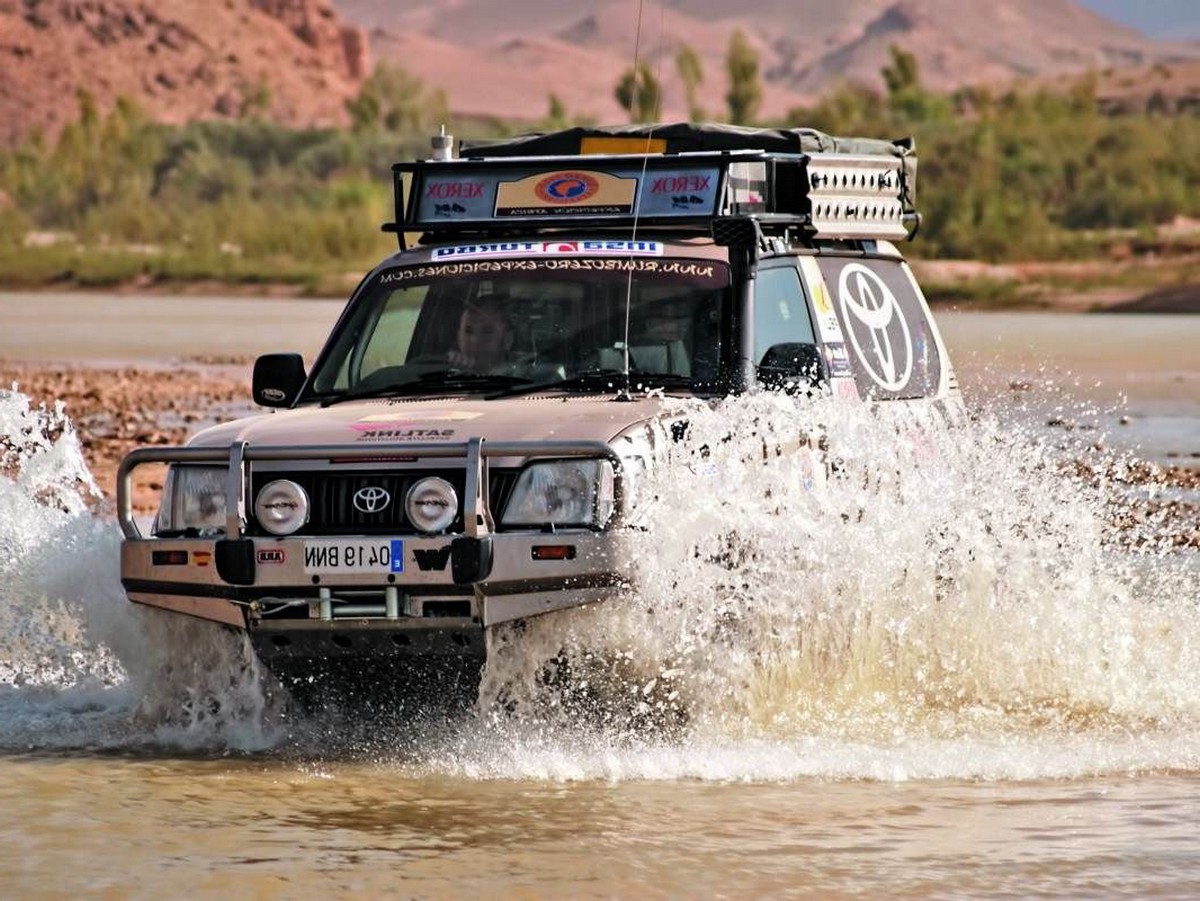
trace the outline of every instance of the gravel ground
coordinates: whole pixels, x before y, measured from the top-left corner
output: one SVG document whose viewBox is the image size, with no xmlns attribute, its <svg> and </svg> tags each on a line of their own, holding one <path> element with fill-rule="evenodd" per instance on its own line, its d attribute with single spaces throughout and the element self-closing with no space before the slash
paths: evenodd
<svg viewBox="0 0 1200 901">
<path fill-rule="evenodd" d="M 136 447 L 180 444 L 204 425 L 254 411 L 249 388 L 250 360 L 208 358 L 186 360 L 173 367 L 57 367 L 0 361 L 0 386 L 14 386 L 34 403 L 52 407 L 59 400 L 77 429 L 87 463 L 102 492 L 98 505 L 109 506 L 115 497 L 116 470 L 123 456 Z M 1200 468 L 1142 464 L 1113 471 L 1091 459 L 1064 466 L 1064 474 L 1091 481 L 1106 479 L 1132 487 L 1158 486 L 1186 494 L 1186 499 L 1139 500 L 1113 511 L 1114 525 L 1136 544 L 1165 538 L 1168 544 L 1200 548 L 1200 507 L 1191 497 L 1200 492 Z M 151 514 L 157 509 L 164 468 L 144 465 L 135 472 L 133 499 L 136 513 Z"/>
<path fill-rule="evenodd" d="M 190 360 L 171 368 L 123 367 L 48 367 L 35 364 L 0 362 L 0 385 L 4 391 L 13 386 L 36 406 L 41 404 L 52 410 L 58 400 L 78 432 L 87 463 L 107 502 L 114 498 L 117 467 L 125 454 L 136 447 L 183 444 L 188 436 L 206 424 L 253 410 L 249 387 L 250 361 Z M 162 467 L 144 466 L 135 471 L 134 506 L 139 513 L 157 510 L 157 492 L 161 487 Z"/>
</svg>

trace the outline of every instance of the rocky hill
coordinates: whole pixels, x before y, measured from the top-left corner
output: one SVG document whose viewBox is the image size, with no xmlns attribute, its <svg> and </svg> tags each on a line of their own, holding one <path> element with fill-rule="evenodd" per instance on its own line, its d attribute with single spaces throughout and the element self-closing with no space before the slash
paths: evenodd
<svg viewBox="0 0 1200 901">
<path fill-rule="evenodd" d="M 445 94 L 452 113 L 533 121 L 546 114 L 552 93 L 571 114 L 609 122 L 625 118 L 612 93 L 636 52 L 664 85 L 663 119 L 685 119 L 688 110 L 673 58 L 686 45 L 699 55 L 705 75 L 697 98 L 711 118 L 725 115 L 724 55 L 734 28 L 742 28 L 759 56 L 765 91 L 760 116 L 780 116 L 844 81 L 878 86 L 890 45 L 898 45 L 916 54 L 925 84 L 936 89 L 1030 78 L 1049 85 L 1087 69 L 1106 72 L 1099 85 L 1113 95 L 1112 109 L 1135 109 L 1148 97 L 1156 110 L 1193 109 L 1200 96 L 1200 43 L 1155 41 L 1092 13 L 1073 0 L 1007 0 L 997 5 L 958 0 L 839 0 L 664 0 L 639 4 L 627 0 L 305 0 L 0 0 L 0 146 L 39 131 L 51 137 L 79 114 L 78 90 L 84 87 L 105 110 L 120 95 L 132 97 L 156 119 L 169 122 L 257 115 L 294 126 L 345 124 L 345 100 L 355 95 L 375 60 L 396 64 Z"/>
<path fill-rule="evenodd" d="M 672 61 L 681 46 L 690 46 L 700 58 L 705 72 L 700 101 L 715 116 L 725 109 L 724 57 L 732 30 L 741 27 L 758 53 L 765 86 L 761 115 L 780 115 L 844 81 L 882 87 L 880 72 L 889 59 L 889 46 L 896 45 L 916 54 L 926 86 L 943 90 L 979 83 L 1005 84 L 1026 77 L 1050 78 L 1091 70 L 1172 65 L 1200 57 L 1200 43 L 1156 41 L 1093 13 L 1074 0 L 1006 0 L 1002 3 L 965 3 L 960 0 L 790 0 L 668 0 L 640 5 L 624 0 L 409 0 L 404 5 L 368 0 L 334 0 L 347 19 L 368 28 L 375 58 L 395 61 L 446 93 L 452 110 L 470 114 L 531 117 L 543 113 L 551 91 L 574 113 L 606 121 L 624 117 L 613 96 L 613 85 L 632 62 L 635 46 L 664 86 L 664 119 L 686 116 L 683 88 Z"/>
<path fill-rule="evenodd" d="M 344 100 L 355 95 L 370 66 L 365 31 L 349 23 L 325 0 L 0 0 L 0 142 L 8 144 L 37 130 L 51 137 L 79 114 L 78 90 L 86 88 L 103 110 L 119 96 L 133 97 L 155 119 L 175 123 L 204 118 L 230 118 L 252 113 L 292 125 L 334 124 L 346 121 Z"/>
</svg>

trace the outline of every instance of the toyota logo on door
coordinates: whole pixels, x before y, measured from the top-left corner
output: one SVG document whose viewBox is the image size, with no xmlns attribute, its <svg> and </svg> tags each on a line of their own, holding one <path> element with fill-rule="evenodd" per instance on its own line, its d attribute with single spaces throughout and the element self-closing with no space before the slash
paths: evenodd
<svg viewBox="0 0 1200 901">
<path fill-rule="evenodd" d="M 878 274 L 862 264 L 852 263 L 844 267 L 839 277 L 838 298 L 849 339 L 866 373 L 875 384 L 886 391 L 899 392 L 907 386 L 913 371 L 914 351 L 910 329 L 896 296 Z"/>
<path fill-rule="evenodd" d="M 387 508 L 391 500 L 391 495 L 386 489 L 376 486 L 370 486 L 359 489 L 353 496 L 352 502 L 355 509 L 362 513 L 371 514 L 380 512 Z"/>
</svg>

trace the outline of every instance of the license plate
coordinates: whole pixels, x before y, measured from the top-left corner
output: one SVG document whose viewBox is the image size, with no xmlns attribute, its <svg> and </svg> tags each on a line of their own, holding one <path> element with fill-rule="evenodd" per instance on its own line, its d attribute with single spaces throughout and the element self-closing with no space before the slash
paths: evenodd
<svg viewBox="0 0 1200 901">
<path fill-rule="evenodd" d="M 316 574 L 345 573 L 403 573 L 403 541 L 399 539 L 357 540 L 320 540 L 312 539 L 305 542 L 304 553 L 304 572 Z"/>
</svg>

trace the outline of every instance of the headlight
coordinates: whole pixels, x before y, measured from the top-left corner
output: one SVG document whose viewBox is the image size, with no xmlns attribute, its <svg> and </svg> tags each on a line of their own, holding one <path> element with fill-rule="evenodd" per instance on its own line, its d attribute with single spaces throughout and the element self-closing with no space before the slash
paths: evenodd
<svg viewBox="0 0 1200 901">
<path fill-rule="evenodd" d="M 309 514 L 309 498 L 301 486 L 289 480 L 282 479 L 270 482 L 259 491 L 254 506 L 255 517 L 263 529 L 275 535 L 290 535 L 307 523 Z"/>
<path fill-rule="evenodd" d="M 603 460 L 565 460 L 532 464 L 522 472 L 507 504 L 501 522 L 506 525 L 604 526 L 612 515 L 614 500 L 614 475 L 611 463 Z"/>
<path fill-rule="evenodd" d="M 449 482 L 437 477 L 428 477 L 420 480 L 411 487 L 406 496 L 405 508 L 409 521 L 419 530 L 428 533 L 443 532 L 455 519 L 458 509 L 458 499 L 455 489 Z"/>
<path fill-rule="evenodd" d="M 228 470 L 223 467 L 211 467 L 174 465 L 169 468 L 158 515 L 153 530 L 156 535 L 194 529 L 204 534 L 213 534 L 223 531 L 226 523 L 226 493 Z"/>
</svg>

